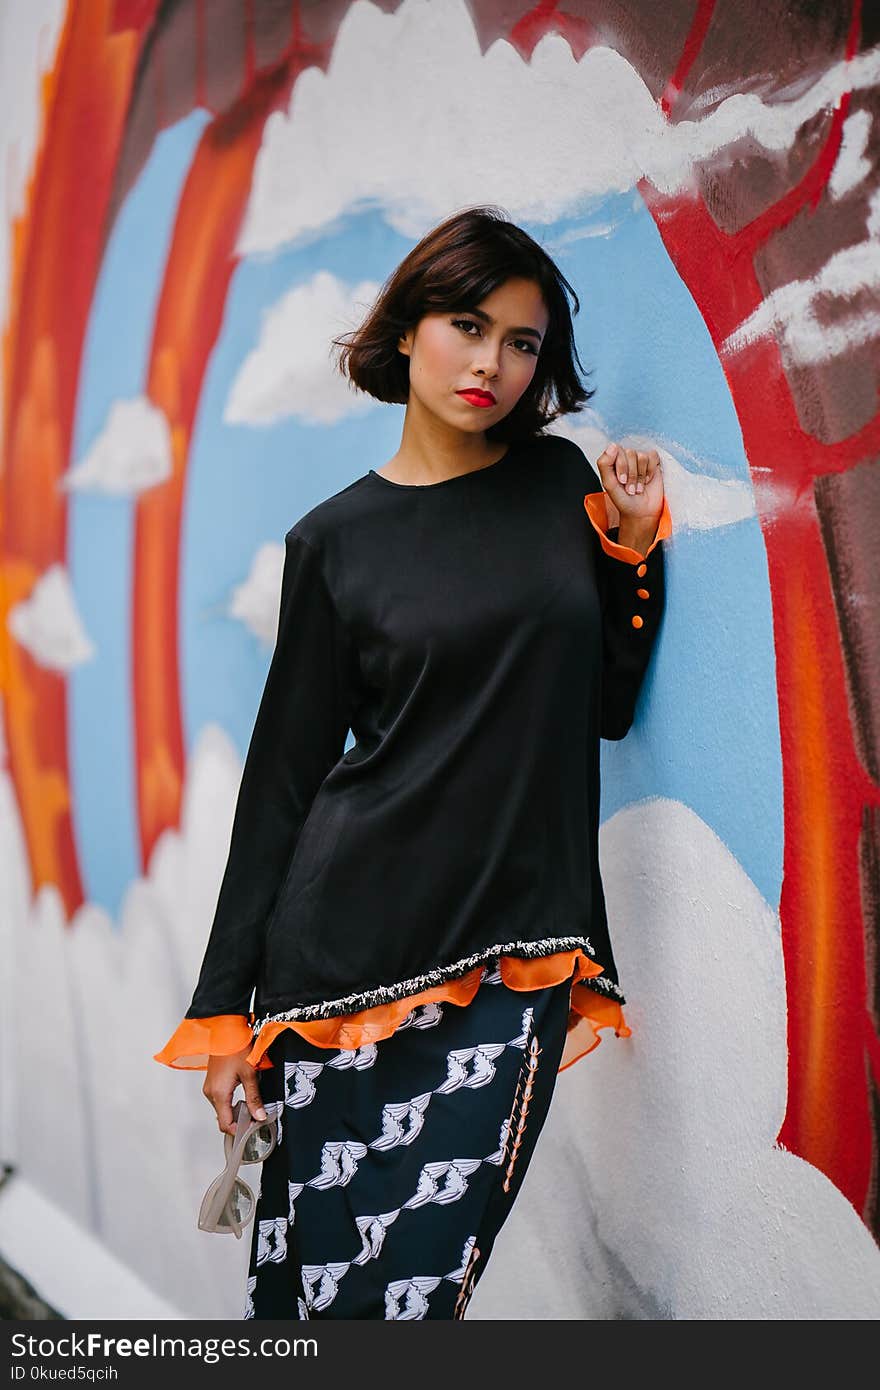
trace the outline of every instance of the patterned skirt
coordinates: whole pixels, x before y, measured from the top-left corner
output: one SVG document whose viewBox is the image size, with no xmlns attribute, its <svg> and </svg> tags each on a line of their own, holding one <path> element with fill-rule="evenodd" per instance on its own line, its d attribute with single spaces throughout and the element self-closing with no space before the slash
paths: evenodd
<svg viewBox="0 0 880 1390">
<path fill-rule="evenodd" d="M 526 993 L 506 987 L 495 959 L 486 965 L 478 991 L 467 1006 L 436 1002 L 417 1006 L 389 1038 L 351 1050 L 317 1048 L 291 1028 L 278 1035 L 268 1051 L 273 1067 L 258 1074 L 265 1108 L 279 1117 L 279 1142 L 262 1166 L 260 1191 L 253 1227 L 244 1318 L 305 1320 L 323 1318 L 403 1320 L 461 1318 L 518 1192 L 549 1109 L 567 1031 L 571 981 Z"/>
</svg>

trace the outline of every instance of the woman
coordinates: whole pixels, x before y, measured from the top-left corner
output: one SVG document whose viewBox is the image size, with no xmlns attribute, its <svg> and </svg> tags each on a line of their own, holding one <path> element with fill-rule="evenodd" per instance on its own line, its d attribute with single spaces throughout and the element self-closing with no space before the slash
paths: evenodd
<svg viewBox="0 0 880 1390">
<path fill-rule="evenodd" d="M 205 1092 L 224 1134 L 234 1132 L 231 1100 L 240 1082 L 252 1117 L 264 1118 L 269 1100 L 279 1117 L 279 1142 L 264 1163 L 252 1241 L 245 1318 L 461 1318 L 523 1179 L 561 1068 L 595 1046 L 602 1026 L 627 1036 L 598 866 L 599 740 L 627 733 L 660 621 L 664 596 L 663 540 L 672 532 L 658 456 L 609 446 L 598 460 L 600 482 L 578 445 L 543 428 L 593 396 L 580 379 L 565 279 L 541 247 L 492 207 L 457 212 L 428 234 L 393 272 L 360 330 L 340 340 L 342 368 L 359 390 L 406 407 L 399 451 L 308 512 L 287 533 L 277 642 L 244 766 L 225 873 L 197 987 L 184 1020 L 157 1059 L 171 1066 L 206 1067 Z M 621 518 L 612 530 L 606 500 Z"/>
</svg>

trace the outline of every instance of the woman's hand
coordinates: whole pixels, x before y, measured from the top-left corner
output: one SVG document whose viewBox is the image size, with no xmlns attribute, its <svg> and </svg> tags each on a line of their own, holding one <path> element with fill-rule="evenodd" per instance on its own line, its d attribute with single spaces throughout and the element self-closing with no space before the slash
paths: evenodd
<svg viewBox="0 0 880 1390">
<path fill-rule="evenodd" d="M 632 544 L 631 540 L 624 537 L 653 537 L 662 511 L 664 493 L 661 463 L 657 449 L 642 451 L 625 449 L 613 442 L 608 444 L 596 462 L 607 501 L 611 503 L 619 515 L 620 544 Z M 616 525 L 613 517 L 609 512 L 609 526 Z"/>
<path fill-rule="evenodd" d="M 233 1118 L 231 1101 L 236 1085 L 240 1082 L 252 1117 L 260 1120 L 268 1118 L 263 1106 L 257 1079 L 257 1069 L 245 1060 L 252 1047 L 252 1043 L 239 1052 L 224 1056 L 209 1055 L 203 1093 L 214 1107 L 219 1128 L 222 1132 L 234 1135 L 236 1128 Z"/>
</svg>

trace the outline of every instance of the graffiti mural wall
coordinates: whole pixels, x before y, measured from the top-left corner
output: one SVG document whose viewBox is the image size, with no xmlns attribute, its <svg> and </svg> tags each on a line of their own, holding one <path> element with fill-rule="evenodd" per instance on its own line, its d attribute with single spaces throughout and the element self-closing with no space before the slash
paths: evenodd
<svg viewBox="0 0 880 1390">
<path fill-rule="evenodd" d="M 456 207 L 493 202 L 545 245 L 579 293 L 578 348 L 596 391 L 589 410 L 556 423 L 595 460 L 608 438 L 660 450 L 673 521 L 663 633 L 631 733 L 603 749 L 602 871 L 632 1037 L 604 1041 L 561 1077 L 543 1143 L 468 1316 L 600 1318 L 876 1318 L 880 1301 L 880 23 L 863 4 L 542 3 L 484 0 L 38 0 L 2 8 L 2 442 L 0 446 L 0 1158 L 181 1316 L 241 1317 L 246 1250 L 195 1231 L 199 1198 L 220 1165 L 221 1143 L 199 1072 L 173 1072 L 153 1061 L 190 1001 L 222 874 L 243 758 L 275 638 L 284 532 L 311 507 L 394 453 L 403 411 L 356 395 L 334 368 L 329 340 L 354 325 L 413 241 Z M 42 1205 L 32 1240 L 52 1244 L 52 1206 Z"/>
</svg>

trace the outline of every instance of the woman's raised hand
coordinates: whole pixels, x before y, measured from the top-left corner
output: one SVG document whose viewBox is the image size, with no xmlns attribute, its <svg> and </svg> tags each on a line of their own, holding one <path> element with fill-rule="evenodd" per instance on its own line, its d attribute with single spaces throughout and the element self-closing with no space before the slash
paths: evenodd
<svg viewBox="0 0 880 1390">
<path fill-rule="evenodd" d="M 640 524 L 658 521 L 662 511 L 664 492 L 661 461 L 657 450 L 639 451 L 624 448 L 611 441 L 596 461 L 601 481 L 607 497 L 618 511 L 621 519 Z M 610 517 L 609 524 L 617 524 Z"/>
<path fill-rule="evenodd" d="M 252 1117 L 259 1120 L 267 1119 L 267 1115 L 262 1102 L 258 1084 L 257 1071 L 246 1059 L 253 1045 L 249 1044 L 239 1052 L 223 1056 L 209 1055 L 203 1093 L 215 1109 L 218 1126 L 222 1132 L 234 1135 L 236 1130 L 232 1110 L 232 1099 L 236 1086 L 240 1082 Z"/>
</svg>

